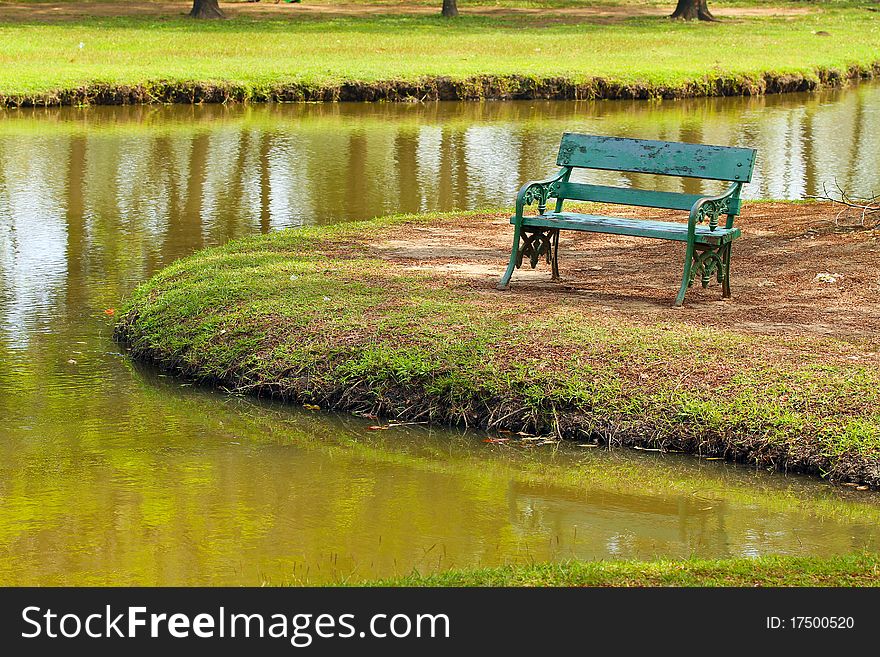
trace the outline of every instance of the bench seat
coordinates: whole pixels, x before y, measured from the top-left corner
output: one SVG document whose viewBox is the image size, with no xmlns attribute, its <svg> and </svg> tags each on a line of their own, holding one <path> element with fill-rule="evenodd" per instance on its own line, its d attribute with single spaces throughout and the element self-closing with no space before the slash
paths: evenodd
<svg viewBox="0 0 880 657">
<path fill-rule="evenodd" d="M 684 242 L 688 242 L 688 224 L 663 221 L 648 220 L 566 212 L 551 212 L 543 215 L 523 217 L 521 226 L 564 229 L 663 239 Z M 729 228 L 717 227 L 712 231 L 709 226 L 698 224 L 695 228 L 695 242 L 714 245 L 722 245 L 732 241 L 741 235 L 740 229 L 736 227 Z M 518 218 L 511 216 L 510 223 L 515 224 Z"/>
</svg>

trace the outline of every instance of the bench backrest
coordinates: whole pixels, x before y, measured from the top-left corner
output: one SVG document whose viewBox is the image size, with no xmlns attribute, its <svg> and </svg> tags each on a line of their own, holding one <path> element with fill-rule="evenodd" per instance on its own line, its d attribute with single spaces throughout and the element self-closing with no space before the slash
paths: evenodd
<svg viewBox="0 0 880 657">
<path fill-rule="evenodd" d="M 755 149 L 589 135 L 565 132 L 562 139 L 557 160 L 558 166 L 651 174 L 745 183 L 751 180 L 755 157 Z M 559 200 L 569 199 L 681 210 L 688 210 L 702 196 L 698 195 L 566 182 L 560 184 L 557 196 Z M 730 214 L 739 214 L 738 194 L 730 206 Z"/>
<path fill-rule="evenodd" d="M 557 164 L 563 166 L 687 177 L 745 183 L 751 180 L 755 154 L 753 149 L 696 144 L 565 133 L 561 141 Z"/>
</svg>

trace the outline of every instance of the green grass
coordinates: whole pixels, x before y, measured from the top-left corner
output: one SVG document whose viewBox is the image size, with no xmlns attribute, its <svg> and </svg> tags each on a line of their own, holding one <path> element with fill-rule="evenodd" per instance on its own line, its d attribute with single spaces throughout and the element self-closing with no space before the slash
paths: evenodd
<svg viewBox="0 0 880 657">
<path fill-rule="evenodd" d="M 682 587 L 757 586 L 880 586 L 880 556 L 864 554 L 825 558 L 776 556 L 751 559 L 698 560 L 639 562 L 568 562 L 467 570 L 455 570 L 423 576 L 416 573 L 403 577 L 364 583 L 366 586 L 442 587 L 563 586 L 641 587 L 674 586 Z"/>
<path fill-rule="evenodd" d="M 686 24 L 659 17 L 638 18 L 605 24 L 556 22 L 543 16 L 466 16 L 451 22 L 435 16 L 296 17 L 295 9 L 288 15 L 240 16 L 228 21 L 193 21 L 179 16 L 81 17 L 55 21 L 0 22 L 0 95 L 27 98 L 90 85 L 217 84 L 233 86 L 240 97 L 265 95 L 268 89 L 292 84 L 318 89 L 350 82 L 415 81 L 442 76 L 463 80 L 479 76 L 563 77 L 578 83 L 600 78 L 624 85 L 641 85 L 654 89 L 681 89 L 689 84 L 688 94 L 715 93 L 706 86 L 706 79 L 751 80 L 750 89 L 759 91 L 762 74 L 803 76 L 814 81 L 823 69 L 844 72 L 852 66 L 870 67 L 880 59 L 880 13 L 849 6 L 823 5 L 808 14 L 784 18 L 747 17 L 718 24 Z M 828 32 L 831 36 L 816 36 L 817 31 Z"/>
<path fill-rule="evenodd" d="M 116 335 L 130 342 L 133 354 L 207 381 L 326 407 L 380 411 L 403 418 L 549 434 L 728 456 L 755 463 L 880 485 L 880 372 L 846 357 L 859 347 L 833 339 L 766 336 L 680 322 L 643 323 L 614 320 L 564 300 L 544 299 L 540 311 L 525 296 L 493 297 L 490 302 L 466 282 L 404 268 L 368 255 L 366 241 L 402 224 L 445 221 L 442 215 L 393 217 L 326 228 L 281 231 L 197 253 L 174 264 L 137 289 L 121 313 Z"/>
</svg>

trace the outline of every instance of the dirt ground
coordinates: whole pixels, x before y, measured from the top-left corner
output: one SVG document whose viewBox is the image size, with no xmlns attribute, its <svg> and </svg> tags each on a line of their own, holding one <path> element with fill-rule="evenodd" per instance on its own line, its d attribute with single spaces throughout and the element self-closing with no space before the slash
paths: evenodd
<svg viewBox="0 0 880 657">
<path fill-rule="evenodd" d="M 734 243 L 731 270 L 732 300 L 723 300 L 716 282 L 703 290 L 697 281 L 689 291 L 683 308 L 671 307 L 681 280 L 684 244 L 660 240 L 562 231 L 560 241 L 560 282 L 551 282 L 549 266 L 542 261 L 534 271 L 527 264 L 515 272 L 508 292 L 495 291 L 495 284 L 506 266 L 513 231 L 507 216 L 471 217 L 437 227 L 409 226 L 395 230 L 390 239 L 372 246 L 379 256 L 408 268 L 433 271 L 474 288 L 494 304 L 531 299 L 537 314 L 543 305 L 570 300 L 597 312 L 648 322 L 685 321 L 750 333 L 831 337 L 859 345 L 863 354 L 849 357 L 880 361 L 880 230 L 855 230 L 842 226 L 850 220 L 836 221 L 837 208 L 828 203 L 747 203 L 737 221 L 744 235 Z M 605 207 L 599 213 L 681 221 L 681 213 Z"/>
<path fill-rule="evenodd" d="M 150 0 L 138 3 L 101 0 L 70 2 L 6 2 L 0 0 L 0 22 L 39 21 L 65 22 L 90 17 L 137 16 L 175 17 L 188 13 L 192 3 L 185 1 Z M 220 2 L 221 7 L 228 17 L 245 16 L 275 18 L 281 16 L 322 18 L 386 15 L 434 15 L 439 13 L 440 2 L 433 4 L 416 4 L 401 2 L 391 2 L 379 4 L 309 2 L 291 3 L 264 0 L 260 2 Z M 674 4 L 670 1 L 669 6 L 633 5 L 590 6 L 573 8 L 561 8 L 474 6 L 463 5 L 460 9 L 461 14 L 499 17 L 528 17 L 543 18 L 547 22 L 612 22 L 634 17 L 670 15 Z M 714 15 L 724 18 L 763 16 L 798 16 L 811 13 L 810 7 L 772 7 L 759 7 L 711 8 Z"/>
</svg>

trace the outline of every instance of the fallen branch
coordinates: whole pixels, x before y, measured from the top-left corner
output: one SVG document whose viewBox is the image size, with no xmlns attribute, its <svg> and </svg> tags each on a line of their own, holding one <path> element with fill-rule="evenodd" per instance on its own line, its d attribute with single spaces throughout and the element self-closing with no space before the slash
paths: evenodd
<svg viewBox="0 0 880 657">
<path fill-rule="evenodd" d="M 827 185 L 823 184 L 823 193 L 819 195 L 808 195 L 807 198 L 830 202 L 842 206 L 835 218 L 835 225 L 853 229 L 876 230 L 880 225 L 880 195 L 874 194 L 869 197 L 862 197 L 852 196 L 841 187 L 835 179 L 835 185 L 837 192 L 836 196 L 828 192 Z M 854 214 L 858 215 L 857 221 L 853 223 L 846 223 L 841 220 L 850 218 Z"/>
</svg>

